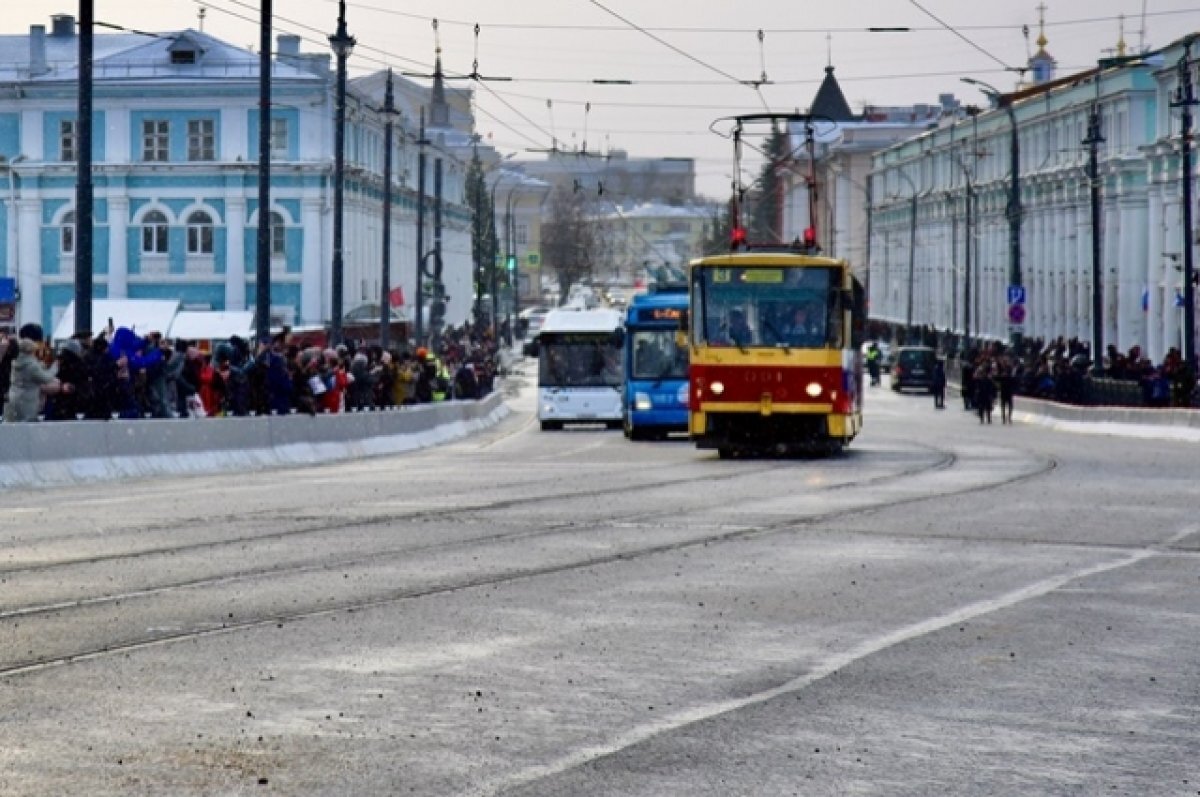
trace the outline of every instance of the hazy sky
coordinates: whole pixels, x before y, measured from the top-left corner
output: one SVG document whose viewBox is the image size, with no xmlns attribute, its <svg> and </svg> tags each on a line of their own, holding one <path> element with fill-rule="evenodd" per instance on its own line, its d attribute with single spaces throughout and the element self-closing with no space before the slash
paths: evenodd
<svg viewBox="0 0 1200 797">
<path fill-rule="evenodd" d="M 711 196 L 727 196 L 732 168 L 732 147 L 708 128 L 719 117 L 740 113 L 804 110 L 810 104 L 830 59 L 851 106 L 935 103 L 940 93 L 953 93 L 965 101 L 983 104 L 982 95 L 958 79 L 968 75 L 1008 90 L 1017 78 L 1004 67 L 1022 65 L 1036 48 L 1039 0 L 591 0 L 367 0 L 347 3 L 348 29 L 359 41 L 350 65 L 354 75 L 390 66 L 399 71 L 427 72 L 435 52 L 432 19 L 437 16 L 446 72 L 469 74 L 477 57 L 480 75 L 512 77 L 512 82 L 484 82 L 478 90 L 478 130 L 504 153 L 557 145 L 596 152 L 618 147 L 636 156 L 696 157 L 700 189 Z M 1058 59 L 1060 75 L 1090 67 L 1117 44 L 1122 13 L 1127 45 L 1159 47 L 1200 28 L 1200 3 L 1183 0 L 1046 0 L 1047 49 Z M 258 42 L 258 3 L 251 0 L 95 0 L 96 20 L 141 30 L 158 31 L 200 26 L 199 11 L 205 6 L 204 30 L 232 43 L 250 46 Z M 275 0 L 276 31 L 303 35 L 305 51 L 324 48 L 337 20 L 337 0 Z M 2 33 L 19 33 L 59 12 L 78 14 L 77 3 L 55 0 L 11 0 L 0 16 Z M 868 27 L 909 27 L 906 33 L 867 32 Z M 595 79 L 632 81 L 632 85 L 595 85 Z M 738 82 L 762 79 L 772 81 L 758 89 Z"/>
</svg>

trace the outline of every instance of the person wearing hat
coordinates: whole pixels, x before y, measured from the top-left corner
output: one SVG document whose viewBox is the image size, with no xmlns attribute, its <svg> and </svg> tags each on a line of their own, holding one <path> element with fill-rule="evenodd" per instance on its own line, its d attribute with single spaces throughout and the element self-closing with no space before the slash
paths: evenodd
<svg viewBox="0 0 1200 797">
<path fill-rule="evenodd" d="M 44 409 L 44 416 L 47 421 L 70 421 L 82 417 L 85 413 L 90 392 L 86 365 L 84 361 L 84 349 L 79 339 L 69 339 L 60 348 L 57 359 L 57 379 L 62 384 L 64 389 L 47 400 Z"/>
<path fill-rule="evenodd" d="M 18 355 L 12 366 L 10 387 L 4 410 L 4 422 L 37 422 L 43 397 L 65 392 L 73 392 L 73 386 L 60 382 L 52 371 L 45 367 L 37 356 L 43 343 L 44 335 L 41 325 L 30 323 L 20 327 L 18 343 Z"/>
</svg>

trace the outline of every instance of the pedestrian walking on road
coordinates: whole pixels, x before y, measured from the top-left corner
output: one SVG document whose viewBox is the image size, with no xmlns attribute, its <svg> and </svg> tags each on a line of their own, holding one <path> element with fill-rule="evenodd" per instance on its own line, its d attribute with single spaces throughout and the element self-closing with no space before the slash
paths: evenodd
<svg viewBox="0 0 1200 797">
<path fill-rule="evenodd" d="M 996 391 L 996 386 L 991 374 L 991 365 L 990 361 L 986 361 L 976 369 L 973 376 L 974 394 L 973 402 L 978 414 L 980 424 L 987 423 L 991 425 Z"/>
<path fill-rule="evenodd" d="M 1012 363 L 1005 357 L 1001 361 L 995 381 L 998 390 L 1002 424 L 1011 424 L 1014 404 L 1015 384 L 1016 380 Z"/>
<path fill-rule="evenodd" d="M 944 399 L 945 401 L 946 378 L 944 360 L 937 359 L 934 366 L 931 384 L 931 390 L 934 400 L 934 405 L 936 409 L 945 409 Z"/>
</svg>

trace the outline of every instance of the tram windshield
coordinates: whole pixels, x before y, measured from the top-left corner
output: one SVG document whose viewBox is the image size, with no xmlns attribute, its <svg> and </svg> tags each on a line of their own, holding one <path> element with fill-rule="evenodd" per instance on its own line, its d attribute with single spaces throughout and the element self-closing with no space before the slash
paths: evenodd
<svg viewBox="0 0 1200 797">
<path fill-rule="evenodd" d="M 620 387 L 622 383 L 622 340 L 613 334 L 577 333 L 549 334 L 543 333 L 540 340 L 539 373 L 539 387 L 598 387 L 605 386 Z"/>
<path fill-rule="evenodd" d="M 693 337 L 699 343 L 711 346 L 789 348 L 841 348 L 842 341 L 840 270 L 829 267 L 808 267 L 741 266 L 737 267 L 706 267 L 693 269 Z"/>
<path fill-rule="evenodd" d="M 631 375 L 633 379 L 650 380 L 688 379 L 688 351 L 677 347 L 675 329 L 665 329 L 639 329 L 632 332 L 631 339 L 632 364 Z"/>
</svg>

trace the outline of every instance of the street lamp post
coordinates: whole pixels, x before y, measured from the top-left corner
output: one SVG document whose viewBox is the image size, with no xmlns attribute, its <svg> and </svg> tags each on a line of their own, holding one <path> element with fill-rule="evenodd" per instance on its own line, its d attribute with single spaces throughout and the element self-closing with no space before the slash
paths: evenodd
<svg viewBox="0 0 1200 797">
<path fill-rule="evenodd" d="M 1022 286 L 1021 248 L 1020 233 L 1023 212 L 1021 208 L 1019 130 L 1014 107 L 1011 102 L 1006 100 L 1001 92 L 991 85 L 973 78 L 963 77 L 961 80 L 980 89 L 998 108 L 1003 107 L 1009 116 L 1010 124 L 1010 193 L 1008 205 L 1006 210 L 1009 227 L 1010 264 L 1009 279 L 1010 286 Z M 1019 344 L 1021 337 L 1020 333 L 1014 331 L 1011 337 L 1014 344 Z"/>
<path fill-rule="evenodd" d="M 1195 295 L 1193 254 L 1192 207 L 1192 153 L 1191 148 L 1192 126 L 1192 107 L 1197 104 L 1191 74 L 1192 63 L 1190 56 L 1192 43 L 1189 39 L 1177 67 L 1179 84 L 1171 106 L 1181 108 L 1180 146 L 1181 155 L 1182 203 L 1184 241 L 1183 246 L 1184 360 L 1194 373 L 1196 368 L 1195 327 Z"/>
<path fill-rule="evenodd" d="M 393 73 L 388 68 L 383 111 L 386 117 L 384 152 L 382 258 L 380 297 L 381 308 L 380 345 L 386 352 L 390 343 L 391 307 L 391 237 L 392 215 L 392 169 L 393 119 L 397 113 L 394 102 Z"/>
<path fill-rule="evenodd" d="M 345 0 L 339 0 L 337 31 L 328 38 L 336 58 L 335 163 L 334 167 L 333 254 L 331 277 L 331 318 L 330 341 L 335 346 L 342 342 L 343 287 L 343 237 L 345 134 L 347 61 L 356 43 L 355 38 L 349 35 L 346 29 L 345 12 Z"/>
</svg>

